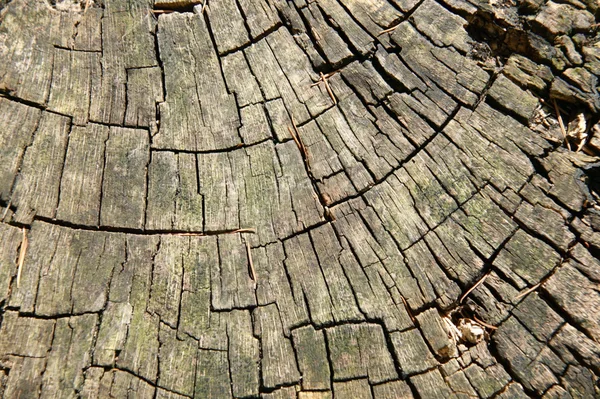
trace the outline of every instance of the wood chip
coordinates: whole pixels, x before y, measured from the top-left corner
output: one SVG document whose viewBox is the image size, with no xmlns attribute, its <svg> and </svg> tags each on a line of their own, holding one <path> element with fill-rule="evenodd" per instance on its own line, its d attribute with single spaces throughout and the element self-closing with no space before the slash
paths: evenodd
<svg viewBox="0 0 600 399">
<path fill-rule="evenodd" d="M 567 129 L 567 136 L 572 138 L 578 143 L 577 147 L 576 152 L 579 152 L 587 142 L 588 135 L 587 120 L 584 113 L 579 113 L 576 118 L 569 122 Z"/>
</svg>

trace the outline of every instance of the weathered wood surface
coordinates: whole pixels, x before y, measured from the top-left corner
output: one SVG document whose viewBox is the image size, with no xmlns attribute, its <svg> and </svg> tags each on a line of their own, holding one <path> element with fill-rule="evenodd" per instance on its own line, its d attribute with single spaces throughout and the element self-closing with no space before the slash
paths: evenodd
<svg viewBox="0 0 600 399">
<path fill-rule="evenodd" d="M 0 0 L 0 396 L 7 398 L 252 398 L 289 399 L 376 398 L 600 398 L 600 125 L 598 5 L 594 0 L 504 2 L 469 0 L 62 0 Z M 451 334 L 462 319 L 486 331 L 478 343 L 457 340 Z M 565 146 L 554 101 L 568 132 L 574 131 L 579 112 L 587 118 L 584 142 L 574 135 Z"/>
</svg>

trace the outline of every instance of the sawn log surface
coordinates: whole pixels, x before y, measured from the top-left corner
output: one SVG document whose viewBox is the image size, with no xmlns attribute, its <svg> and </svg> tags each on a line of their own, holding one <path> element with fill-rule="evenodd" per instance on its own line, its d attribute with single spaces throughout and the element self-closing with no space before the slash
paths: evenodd
<svg viewBox="0 0 600 399">
<path fill-rule="evenodd" d="M 115 398 L 416 399 L 519 398 L 570 399 L 600 397 L 600 95 L 599 4 L 594 0 L 499 0 L 0 0 L 0 398 Z"/>
</svg>

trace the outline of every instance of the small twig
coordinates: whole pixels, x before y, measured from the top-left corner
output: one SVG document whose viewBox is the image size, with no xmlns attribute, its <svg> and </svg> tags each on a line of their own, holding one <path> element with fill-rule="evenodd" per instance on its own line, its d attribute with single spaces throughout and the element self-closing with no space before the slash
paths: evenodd
<svg viewBox="0 0 600 399">
<path fill-rule="evenodd" d="M 257 282 L 257 277 L 252 258 L 251 254 L 251 250 L 249 242 L 247 240 L 245 241 L 246 247 L 248 260 L 251 273 L 251 277 L 255 285 Z"/>
<path fill-rule="evenodd" d="M 163 14 L 170 13 L 174 12 L 174 10 L 162 9 L 159 9 L 155 10 L 149 10 L 154 14 Z"/>
<path fill-rule="evenodd" d="M 564 141 L 569 151 L 571 151 L 570 143 L 569 142 L 567 138 L 567 134 L 558 105 L 557 106 L 556 100 L 553 99 L 553 102 L 557 118 Z"/>
<path fill-rule="evenodd" d="M 539 283 L 533 286 L 521 293 L 515 297 L 515 300 L 527 295 L 532 292 L 536 290 L 540 285 L 541 287 L 542 282 Z"/>
<path fill-rule="evenodd" d="M 386 33 L 388 33 L 393 31 L 401 24 L 398 24 L 394 26 L 384 30 L 380 31 L 377 36 L 380 36 Z"/>
<path fill-rule="evenodd" d="M 92 0 L 86 0 L 85 6 L 84 8 L 84 13 L 83 11 L 84 15 L 87 11 L 90 5 L 91 1 Z"/>
<path fill-rule="evenodd" d="M 25 257 L 28 246 L 28 242 L 27 233 L 25 228 L 22 228 L 23 237 L 22 240 L 19 256 L 18 260 L 17 281 L 16 279 L 17 284 L 17 288 L 19 288 L 22 269 L 24 262 Z"/>
<path fill-rule="evenodd" d="M 489 271 L 481 277 L 475 284 L 462 295 L 459 301 L 459 303 L 462 303 L 465 298 L 474 290 L 485 281 L 485 280 L 489 275 L 492 272 L 490 271 Z"/>
<path fill-rule="evenodd" d="M 336 104 L 337 106 L 337 101 L 329 84 L 326 77 L 324 76 L 322 72 L 320 74 L 322 81 L 323 81 L 327 91 L 331 98 L 335 106 Z"/>
<path fill-rule="evenodd" d="M 408 305 L 406 300 L 405 299 L 401 294 L 400 296 L 403 302 L 405 308 L 412 322 L 415 323 L 416 321 Z"/>
<path fill-rule="evenodd" d="M 473 314 L 473 319 L 478 323 L 485 327 L 486 327 L 492 330 L 496 330 L 499 328 L 484 322 L 479 319 L 475 316 Z"/>
</svg>

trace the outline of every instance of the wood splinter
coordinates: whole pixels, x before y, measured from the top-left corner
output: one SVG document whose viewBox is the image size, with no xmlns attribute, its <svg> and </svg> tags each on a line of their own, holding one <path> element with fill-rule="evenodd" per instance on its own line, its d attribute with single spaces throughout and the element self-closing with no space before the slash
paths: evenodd
<svg viewBox="0 0 600 399">
<path fill-rule="evenodd" d="M 567 134 L 563 121 L 559 108 L 556 102 L 553 98 L 553 102 L 557 118 L 563 138 L 564 143 L 565 143 L 568 150 L 571 151 L 570 143 L 569 142 L 567 136 Z"/>
<path fill-rule="evenodd" d="M 202 5 L 200 11 L 201 16 L 204 13 L 205 9 L 207 6 L 208 0 L 203 0 Z"/>
<path fill-rule="evenodd" d="M 252 258 L 250 245 L 248 241 L 246 240 L 245 242 L 250 271 L 251 272 L 251 276 L 250 276 L 256 286 L 257 281 L 257 277 Z"/>
<path fill-rule="evenodd" d="M 17 277 L 16 278 L 17 288 L 19 288 L 20 284 L 20 280 L 25 257 L 27 251 L 28 245 L 27 230 L 23 227 L 22 230 L 23 236 L 19 254 L 18 261 Z"/>
<path fill-rule="evenodd" d="M 379 32 L 377 36 L 380 36 L 386 33 L 392 32 L 396 29 L 397 29 L 400 24 L 398 24 L 396 25 L 391 27 L 387 29 L 383 30 L 380 32 Z"/>
<path fill-rule="evenodd" d="M 149 10 L 154 14 L 166 14 L 175 12 L 174 10 L 164 9 L 157 9 L 155 10 Z"/>
<path fill-rule="evenodd" d="M 3 213 L 1 219 L 0 217 L 0 221 L 4 221 L 7 215 L 11 205 L 11 201 L 9 201 Z"/>
<path fill-rule="evenodd" d="M 291 122 L 292 120 L 293 130 L 288 125 L 288 130 L 290 133 L 292 137 L 302 154 L 304 160 L 305 160 L 307 168 L 310 174 L 310 165 L 308 162 L 308 152 L 301 139 L 300 136 L 294 117 L 292 115 Z"/>
<path fill-rule="evenodd" d="M 416 322 L 416 320 L 412 313 L 408 304 L 404 297 L 401 294 L 400 296 L 401 298 L 405 308 L 410 318 L 414 325 Z"/>
</svg>

